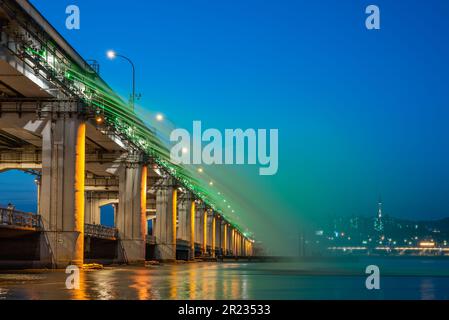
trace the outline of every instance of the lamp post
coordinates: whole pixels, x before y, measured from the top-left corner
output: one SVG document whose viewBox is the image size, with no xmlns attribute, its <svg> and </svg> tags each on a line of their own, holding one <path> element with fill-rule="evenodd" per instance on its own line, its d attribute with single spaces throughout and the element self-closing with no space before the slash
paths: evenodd
<svg viewBox="0 0 449 320">
<path fill-rule="evenodd" d="M 118 57 L 122 58 L 129 62 L 132 67 L 132 88 L 131 107 L 134 112 L 135 104 L 135 100 L 136 96 L 135 89 L 135 66 L 131 59 L 118 53 L 112 50 L 111 50 L 107 52 L 107 57 L 112 60 Z"/>
</svg>

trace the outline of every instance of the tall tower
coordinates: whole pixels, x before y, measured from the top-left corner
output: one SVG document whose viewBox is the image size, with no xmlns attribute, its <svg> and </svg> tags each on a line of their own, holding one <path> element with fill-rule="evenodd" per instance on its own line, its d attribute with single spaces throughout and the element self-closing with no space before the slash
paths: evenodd
<svg viewBox="0 0 449 320">
<path fill-rule="evenodd" d="M 383 204 L 381 198 L 379 198 L 378 207 L 378 213 L 376 219 L 375 217 L 374 226 L 375 231 L 379 232 L 379 233 L 383 232 L 384 228 L 383 218 L 382 211 L 382 206 Z"/>
</svg>

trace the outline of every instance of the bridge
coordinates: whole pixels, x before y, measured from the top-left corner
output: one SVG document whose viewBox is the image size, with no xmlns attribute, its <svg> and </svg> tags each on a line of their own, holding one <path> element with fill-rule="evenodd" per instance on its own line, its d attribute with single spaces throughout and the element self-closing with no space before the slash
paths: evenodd
<svg viewBox="0 0 449 320">
<path fill-rule="evenodd" d="M 86 261 L 107 260 L 117 263 L 142 264 L 148 259 L 167 260 L 224 257 L 247 257 L 253 254 L 253 241 L 226 214 L 217 201 L 189 170 L 171 163 L 168 150 L 158 138 L 154 129 L 148 127 L 134 112 L 27 0 L 1 0 L 0 8 L 0 172 L 11 170 L 31 171 L 37 175 L 38 193 L 38 212 L 31 214 L 5 208 L 0 209 L 0 264 L 20 264 L 20 259 L 14 255 L 20 252 L 19 258 L 31 261 L 33 266 L 63 268 L 69 265 L 82 265 Z M 114 205 L 114 228 L 100 226 L 100 208 L 106 205 Z M 148 235 L 147 224 L 151 219 L 155 232 Z"/>
</svg>

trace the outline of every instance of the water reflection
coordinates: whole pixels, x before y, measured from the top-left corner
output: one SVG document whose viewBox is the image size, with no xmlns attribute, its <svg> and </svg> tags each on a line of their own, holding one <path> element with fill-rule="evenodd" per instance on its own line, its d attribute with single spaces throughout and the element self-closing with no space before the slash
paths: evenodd
<svg viewBox="0 0 449 320">
<path fill-rule="evenodd" d="M 68 292 L 72 294 L 72 297 L 70 297 L 74 300 L 87 300 L 86 286 L 87 286 L 86 272 L 80 271 L 79 276 L 79 289 L 77 290 L 67 290 Z"/>
<path fill-rule="evenodd" d="M 435 298 L 435 283 L 431 279 L 427 279 L 425 278 L 423 279 L 422 279 L 420 288 L 422 301 L 423 300 L 434 300 Z"/>
<path fill-rule="evenodd" d="M 135 299 L 142 300 L 156 300 L 161 299 L 160 294 L 157 288 L 152 289 L 152 284 L 151 277 L 149 277 L 147 270 L 143 269 L 139 269 L 135 271 L 134 275 L 131 276 L 131 280 L 133 284 L 129 286 L 131 288 L 135 290 L 137 295 Z"/>
<path fill-rule="evenodd" d="M 8 294 L 9 290 L 1 288 L 0 289 L 0 300 L 6 300 L 8 298 Z"/>
<path fill-rule="evenodd" d="M 402 268 L 403 263 L 370 260 L 350 264 L 330 262 L 322 263 L 315 262 L 266 264 L 236 263 L 194 263 L 154 266 L 146 268 L 132 267 L 107 268 L 100 271 L 80 271 L 80 290 L 67 290 L 65 284 L 67 275 L 62 271 L 41 271 L 14 273 L 0 273 L 0 299 L 74 299 L 81 300 L 96 299 L 100 300 L 127 299 L 149 300 L 154 299 L 191 300 L 202 299 L 210 300 L 217 299 L 370 299 L 447 299 L 449 290 L 449 263 L 426 264 L 407 261 L 408 265 L 414 264 L 413 274 L 407 270 L 407 277 L 397 275 L 402 274 L 394 266 Z M 367 291 L 364 286 L 365 279 L 364 272 L 367 262 L 382 265 L 383 274 L 381 291 L 375 293 Z M 430 265 L 438 270 L 426 269 Z M 431 277 L 433 271 L 439 277 Z"/>
</svg>

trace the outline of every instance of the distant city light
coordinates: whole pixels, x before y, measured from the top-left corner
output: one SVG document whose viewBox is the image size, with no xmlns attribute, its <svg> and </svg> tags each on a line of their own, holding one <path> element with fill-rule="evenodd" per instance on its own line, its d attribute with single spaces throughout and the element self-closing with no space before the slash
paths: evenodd
<svg viewBox="0 0 449 320">
<path fill-rule="evenodd" d="M 435 246 L 435 242 L 425 241 L 421 242 L 420 242 L 419 246 L 425 248 L 434 248 Z"/>
</svg>

